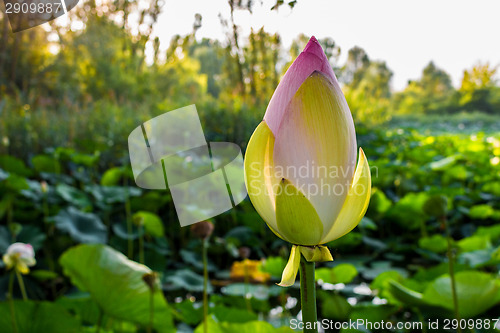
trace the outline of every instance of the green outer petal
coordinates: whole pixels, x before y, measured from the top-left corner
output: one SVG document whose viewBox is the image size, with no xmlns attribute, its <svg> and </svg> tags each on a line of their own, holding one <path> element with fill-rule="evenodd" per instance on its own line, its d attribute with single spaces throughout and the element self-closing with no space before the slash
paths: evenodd
<svg viewBox="0 0 500 333">
<path fill-rule="evenodd" d="M 308 262 L 322 262 L 333 261 L 333 257 L 332 257 L 331 253 L 327 247 L 322 245 L 321 245 L 313 247 L 299 246 L 300 250 L 301 253 Z"/>
<path fill-rule="evenodd" d="M 274 177 L 274 165 L 273 156 L 275 139 L 267 124 L 263 121 L 257 127 L 251 137 L 246 150 L 244 164 L 245 183 L 249 197 L 256 210 L 276 235 L 283 238 L 279 233 L 276 221 L 275 202 L 275 192 L 279 185 L 280 179 Z"/>
<path fill-rule="evenodd" d="M 337 218 L 332 228 L 321 242 L 321 244 L 327 243 L 341 237 L 349 232 L 358 225 L 367 210 L 370 199 L 371 191 L 371 177 L 369 165 L 366 157 L 361 147 L 359 150 L 359 159 L 350 190 L 338 217 Z"/>
<path fill-rule="evenodd" d="M 288 180 L 282 178 L 276 198 L 276 215 L 278 230 L 280 234 L 284 236 L 284 239 L 293 244 L 300 245 L 317 245 L 321 239 L 323 231 L 323 225 L 315 209 L 309 200 Z"/>
<path fill-rule="evenodd" d="M 278 285 L 283 287 L 287 287 L 292 286 L 295 282 L 296 277 L 300 264 L 300 255 L 301 257 L 300 251 L 296 245 L 293 245 L 291 251 L 290 255 L 289 260 L 283 271 L 281 281 Z"/>
</svg>

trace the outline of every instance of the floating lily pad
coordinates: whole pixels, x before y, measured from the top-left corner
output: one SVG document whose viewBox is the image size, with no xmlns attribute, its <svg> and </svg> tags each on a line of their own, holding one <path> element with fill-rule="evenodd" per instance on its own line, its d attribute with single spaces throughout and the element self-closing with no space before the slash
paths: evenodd
<svg viewBox="0 0 500 333">
<path fill-rule="evenodd" d="M 69 233 L 70 235 L 75 241 L 83 243 L 105 243 L 107 238 L 107 231 L 105 226 L 97 215 L 90 213 L 84 213 L 73 207 L 69 207 L 69 208 L 62 210 L 55 216 L 50 219 L 55 222 L 55 227 L 62 231 Z"/>
</svg>

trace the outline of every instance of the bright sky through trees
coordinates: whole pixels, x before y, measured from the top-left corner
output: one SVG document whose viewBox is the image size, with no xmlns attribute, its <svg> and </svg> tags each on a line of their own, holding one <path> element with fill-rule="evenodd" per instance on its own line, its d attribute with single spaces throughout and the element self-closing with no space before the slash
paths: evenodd
<svg viewBox="0 0 500 333">
<path fill-rule="evenodd" d="M 263 0 L 263 6 L 256 0 L 253 16 L 245 11 L 235 11 L 235 21 L 242 29 L 242 36 L 248 36 L 251 27 L 258 28 L 264 26 L 267 32 L 277 32 L 282 36 L 283 44 L 287 47 L 298 34 L 314 35 L 319 38 L 331 36 L 342 49 L 341 62 L 345 61 L 348 49 L 356 45 L 365 49 L 371 59 L 385 60 L 394 74 L 391 85 L 398 90 L 405 88 L 408 79 L 416 79 L 420 77 L 423 68 L 432 60 L 451 75 L 455 86 L 459 85 L 464 69 L 470 68 L 479 61 L 488 62 L 495 66 L 500 64 L 500 45 L 497 41 L 500 30 L 500 2 L 495 0 L 462 1 L 452 0 L 424 0 L 412 3 L 398 0 L 373 1 L 369 0 L 343 1 L 315 0 L 299 0 L 292 11 L 285 4 L 277 11 L 270 10 L 275 1 Z M 228 19 L 229 15 L 229 7 L 226 0 L 192 0 L 188 1 L 166 0 L 165 6 L 156 26 L 154 34 L 160 37 L 163 49 L 167 48 L 171 37 L 176 34 L 184 35 L 192 31 L 195 12 L 203 15 L 203 24 L 196 37 L 225 38 L 219 19 L 219 12 Z"/>
</svg>

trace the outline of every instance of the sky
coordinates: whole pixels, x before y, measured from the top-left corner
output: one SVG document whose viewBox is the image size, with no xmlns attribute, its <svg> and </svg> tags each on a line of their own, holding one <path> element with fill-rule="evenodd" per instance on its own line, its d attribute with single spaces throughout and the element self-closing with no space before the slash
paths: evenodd
<svg viewBox="0 0 500 333">
<path fill-rule="evenodd" d="M 478 0 L 472 1 L 450 0 L 421 0 L 417 1 L 389 0 L 299 0 L 292 11 L 285 4 L 277 11 L 270 11 L 274 0 L 256 0 L 253 14 L 243 11 L 236 12 L 235 20 L 242 30 L 242 36 L 247 36 L 251 27 L 259 30 L 262 26 L 269 33 L 278 32 L 282 38 L 283 46 L 288 47 L 293 39 L 301 33 L 319 38 L 332 37 L 341 48 L 342 52 L 340 62 L 344 62 L 347 56 L 347 51 L 354 46 L 361 46 L 372 60 L 384 60 L 393 72 L 392 87 L 395 91 L 403 89 L 409 79 L 418 79 L 421 75 L 422 69 L 432 60 L 439 67 L 449 73 L 455 86 L 459 86 L 464 69 L 470 68 L 479 61 L 488 62 L 493 66 L 500 65 L 500 0 Z M 154 32 L 160 39 L 162 49 L 166 49 L 172 36 L 176 34 L 184 35 L 191 32 L 195 14 L 199 12 L 203 16 L 202 26 L 197 33 L 197 38 L 207 37 L 224 40 L 225 36 L 219 18 L 219 13 L 229 19 L 229 7 L 226 0 L 166 0 Z"/>
</svg>

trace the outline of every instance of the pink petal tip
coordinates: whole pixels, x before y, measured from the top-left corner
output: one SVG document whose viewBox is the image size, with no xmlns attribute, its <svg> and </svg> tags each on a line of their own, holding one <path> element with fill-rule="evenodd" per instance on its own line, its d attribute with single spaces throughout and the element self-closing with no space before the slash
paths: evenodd
<svg viewBox="0 0 500 333">
<path fill-rule="evenodd" d="M 321 45 L 318 41 L 314 36 L 312 36 L 302 52 L 306 53 L 310 53 L 315 55 L 324 61 L 327 60 L 326 56 Z"/>
</svg>

